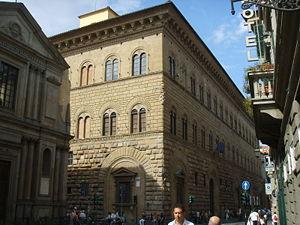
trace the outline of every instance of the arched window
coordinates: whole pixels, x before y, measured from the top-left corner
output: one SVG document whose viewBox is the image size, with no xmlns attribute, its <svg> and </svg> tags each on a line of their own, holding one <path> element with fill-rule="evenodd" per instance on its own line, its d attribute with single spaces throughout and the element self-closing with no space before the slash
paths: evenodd
<svg viewBox="0 0 300 225">
<path fill-rule="evenodd" d="M 107 60 L 105 66 L 105 80 L 108 81 L 112 79 L 111 72 L 112 74 L 112 64 L 111 60 Z"/>
<path fill-rule="evenodd" d="M 46 149 L 43 151 L 42 158 L 42 168 L 40 182 L 40 189 L 39 193 L 42 195 L 49 195 L 50 184 L 51 170 L 51 151 L 50 149 Z"/>
<path fill-rule="evenodd" d="M 111 58 L 107 60 L 105 64 L 105 81 L 116 80 L 118 79 L 119 67 L 118 59 L 116 58 Z"/>
<path fill-rule="evenodd" d="M 87 85 L 94 83 L 93 82 L 93 66 L 91 65 L 89 65 L 87 71 Z"/>
<path fill-rule="evenodd" d="M 79 139 L 83 139 L 84 137 L 84 120 L 81 116 L 78 120 L 77 133 L 77 138 Z"/>
<path fill-rule="evenodd" d="M 133 57 L 133 74 L 134 76 L 139 74 L 139 57 L 136 53 Z"/>
<path fill-rule="evenodd" d="M 116 135 L 116 121 L 117 119 L 116 112 L 112 112 L 109 110 L 108 112 L 104 113 L 103 118 L 103 130 L 102 134 L 103 136 L 107 136 Z"/>
<path fill-rule="evenodd" d="M 176 65 L 175 58 L 171 56 L 168 57 L 169 61 L 169 75 L 174 79 L 175 79 L 176 73 Z"/>
<path fill-rule="evenodd" d="M 207 90 L 207 105 L 208 109 L 211 109 L 211 93 L 209 87 Z"/>
<path fill-rule="evenodd" d="M 218 116 L 218 107 L 217 98 L 218 97 L 214 96 L 214 101 L 213 99 L 214 105 L 214 111 L 217 116 Z"/>
<path fill-rule="evenodd" d="M 140 56 L 140 70 L 141 72 L 139 73 L 143 75 L 146 74 L 146 53 L 142 53 Z"/>
<path fill-rule="evenodd" d="M 199 88 L 199 98 L 202 105 L 204 102 L 204 87 L 202 83 L 200 83 Z"/>
<path fill-rule="evenodd" d="M 138 108 L 134 108 L 131 112 L 131 133 L 144 132 L 146 131 L 146 112 L 145 108 L 141 107 L 136 107 Z"/>
<path fill-rule="evenodd" d="M 146 110 L 143 108 L 141 108 L 139 112 L 140 112 L 139 115 L 139 121 L 140 123 L 139 122 L 140 128 L 140 132 L 142 132 L 146 131 Z"/>
<path fill-rule="evenodd" d="M 87 115 L 83 115 L 79 117 L 77 125 L 77 138 L 80 139 L 89 138 L 90 136 L 90 125 L 91 127 L 90 117 Z"/>
<path fill-rule="evenodd" d="M 116 135 L 116 114 L 114 111 L 112 114 L 111 112 L 110 123 L 110 135 Z"/>
<path fill-rule="evenodd" d="M 205 139 L 205 128 L 206 127 L 202 126 L 201 131 L 201 146 L 204 150 L 205 148 L 205 144 L 206 146 Z"/>
<path fill-rule="evenodd" d="M 223 111 L 223 103 L 224 102 L 220 101 L 220 111 L 219 109 L 220 113 L 220 117 L 222 121 L 224 118 L 223 114 L 224 116 Z"/>
<path fill-rule="evenodd" d="M 193 139 L 192 140 L 193 144 L 197 145 L 197 140 L 198 142 L 197 138 L 198 134 L 198 128 L 197 123 L 195 120 L 193 123 L 193 137 L 192 135 Z"/>
<path fill-rule="evenodd" d="M 147 73 L 147 59 L 146 54 L 147 53 L 143 52 L 139 54 L 134 54 L 132 58 L 132 72 L 133 76 L 139 75 L 143 75 Z"/>
<path fill-rule="evenodd" d="M 87 85 L 87 67 L 85 66 L 84 65 L 81 69 L 80 85 L 81 86 Z"/>
<path fill-rule="evenodd" d="M 118 70 L 119 72 L 118 67 L 118 59 L 114 59 L 113 62 L 113 72 L 112 76 L 113 74 L 112 78 L 113 80 L 117 80 L 118 78 Z"/>
<path fill-rule="evenodd" d="M 134 133 L 138 132 L 138 113 L 136 109 L 133 109 L 131 112 L 131 133 Z"/>
<path fill-rule="evenodd" d="M 209 137 L 209 150 L 213 150 L 213 135 L 211 131 L 210 130 Z"/>
<path fill-rule="evenodd" d="M 170 113 L 170 133 L 174 135 L 176 135 L 176 110 L 172 110 Z"/>
<path fill-rule="evenodd" d="M 93 83 L 93 66 L 90 62 L 86 62 L 81 68 L 80 73 L 80 86 L 83 86 L 88 85 Z"/>
<path fill-rule="evenodd" d="M 84 122 L 84 138 L 89 138 L 90 136 L 90 117 L 88 116 L 86 116 Z"/>
<path fill-rule="evenodd" d="M 187 118 L 188 117 L 184 116 L 182 118 L 182 136 L 183 140 L 187 140 L 188 138 L 188 134 L 187 129 L 188 131 L 187 124 Z"/>
<path fill-rule="evenodd" d="M 103 136 L 108 136 L 109 134 L 109 114 L 107 113 L 105 113 L 103 117 Z"/>
</svg>

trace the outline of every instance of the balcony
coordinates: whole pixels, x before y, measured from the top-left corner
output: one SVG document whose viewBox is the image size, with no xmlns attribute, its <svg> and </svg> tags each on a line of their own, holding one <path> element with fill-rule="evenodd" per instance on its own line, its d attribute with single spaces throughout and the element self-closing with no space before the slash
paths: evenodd
<svg viewBox="0 0 300 225">
<path fill-rule="evenodd" d="M 263 64 L 253 67 L 249 68 L 247 72 L 252 100 L 254 121 L 255 121 L 257 137 L 265 144 L 272 146 L 277 146 L 278 136 L 282 119 L 282 115 L 281 111 L 277 108 L 274 97 L 274 66 L 271 64 Z"/>
<path fill-rule="evenodd" d="M 251 96 L 253 100 L 269 100 L 273 99 L 273 76 L 274 72 L 273 65 L 271 64 L 262 64 L 264 65 L 259 65 L 254 67 L 250 67 L 247 72 L 248 74 L 249 84 L 250 86 Z"/>
</svg>

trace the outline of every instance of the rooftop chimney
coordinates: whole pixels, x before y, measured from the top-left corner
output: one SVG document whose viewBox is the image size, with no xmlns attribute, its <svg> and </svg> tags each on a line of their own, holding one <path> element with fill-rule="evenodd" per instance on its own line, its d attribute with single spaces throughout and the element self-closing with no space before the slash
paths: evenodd
<svg viewBox="0 0 300 225">
<path fill-rule="evenodd" d="M 119 16 L 118 14 L 109 7 L 105 7 L 107 8 L 98 9 L 100 10 L 95 11 L 79 16 L 80 22 L 80 28 L 95 23 L 110 19 Z"/>
</svg>

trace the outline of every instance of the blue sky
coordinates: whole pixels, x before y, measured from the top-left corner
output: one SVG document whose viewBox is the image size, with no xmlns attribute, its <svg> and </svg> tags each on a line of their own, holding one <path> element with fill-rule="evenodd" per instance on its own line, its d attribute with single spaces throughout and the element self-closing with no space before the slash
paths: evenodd
<svg viewBox="0 0 300 225">
<path fill-rule="evenodd" d="M 243 24 L 243 20 L 240 14 L 241 10 L 238 3 L 235 5 L 236 15 L 231 15 L 230 10 L 230 0 L 173 0 L 173 2 L 199 35 L 227 72 L 238 88 L 242 91 L 244 73 L 244 69 L 251 65 L 247 60 L 245 41 L 245 37 L 248 35 L 246 27 Z M 50 36 L 80 27 L 78 16 L 109 5 L 113 9 L 120 15 L 121 15 L 167 2 L 164 0 L 50 0 L 17 0 L 23 2 L 33 16 L 39 24 L 47 36 Z"/>
</svg>

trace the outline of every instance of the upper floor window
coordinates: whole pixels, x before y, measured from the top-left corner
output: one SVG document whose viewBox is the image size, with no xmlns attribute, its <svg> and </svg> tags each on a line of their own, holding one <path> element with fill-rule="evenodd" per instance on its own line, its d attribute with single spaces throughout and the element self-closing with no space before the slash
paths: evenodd
<svg viewBox="0 0 300 225">
<path fill-rule="evenodd" d="M 233 145 L 232 148 L 232 161 L 235 162 L 235 149 Z"/>
<path fill-rule="evenodd" d="M 234 121 L 234 128 L 237 133 L 237 118 L 235 116 Z"/>
<path fill-rule="evenodd" d="M 209 150 L 213 150 L 213 135 L 211 131 L 210 130 L 209 137 Z"/>
<path fill-rule="evenodd" d="M 146 111 L 144 107 L 135 107 L 131 112 L 131 133 L 145 132 L 146 130 Z"/>
<path fill-rule="evenodd" d="M 209 87 L 207 90 L 207 105 L 208 109 L 211 109 L 211 93 Z"/>
<path fill-rule="evenodd" d="M 93 83 L 93 65 L 88 62 L 86 63 L 81 67 L 80 78 L 80 86 L 83 86 L 88 85 Z"/>
<path fill-rule="evenodd" d="M 222 121 L 224 119 L 223 110 L 223 102 L 220 102 L 220 111 L 219 109 L 220 113 L 220 117 Z"/>
<path fill-rule="evenodd" d="M 225 120 L 228 124 L 228 108 L 226 106 L 225 111 Z"/>
<path fill-rule="evenodd" d="M 219 147 L 220 143 L 219 136 L 216 136 L 215 142 L 216 146 L 215 150 L 218 151 L 219 151 Z"/>
<path fill-rule="evenodd" d="M 133 76 L 139 75 L 143 75 L 146 74 L 147 70 L 146 62 L 147 60 L 146 54 L 147 53 L 143 52 L 139 54 L 138 53 L 134 54 L 132 60 L 132 72 Z"/>
<path fill-rule="evenodd" d="M 3 62 L 0 62 L 0 107 L 7 108 L 5 109 L 13 110 L 15 107 L 15 102 L 18 77 L 19 70 L 11 65 L 8 64 Z"/>
<path fill-rule="evenodd" d="M 168 57 L 169 61 L 169 75 L 174 79 L 175 79 L 176 73 L 176 63 L 174 57 L 170 56 Z"/>
<path fill-rule="evenodd" d="M 171 134 L 176 135 L 176 111 L 174 110 L 173 109 L 170 113 L 170 132 Z"/>
<path fill-rule="evenodd" d="M 81 115 L 78 120 L 77 127 L 77 138 L 80 139 L 89 138 L 90 136 L 90 117 L 87 115 Z"/>
<path fill-rule="evenodd" d="M 191 92 L 193 96 L 196 96 L 196 85 L 195 78 L 193 77 L 191 77 Z"/>
<path fill-rule="evenodd" d="M 203 84 L 200 84 L 199 87 L 199 98 L 201 103 L 203 104 L 204 102 L 204 89 Z"/>
<path fill-rule="evenodd" d="M 193 125 L 192 130 L 193 128 L 192 132 L 193 131 L 192 135 L 193 133 L 192 137 L 192 140 L 193 144 L 197 145 L 197 141 L 198 131 L 197 122 L 195 121 L 194 120 Z"/>
<path fill-rule="evenodd" d="M 201 129 L 201 147 L 204 148 L 205 148 L 205 129 L 203 126 Z"/>
<path fill-rule="evenodd" d="M 230 115 L 230 127 L 233 128 L 233 117 L 231 112 Z"/>
<path fill-rule="evenodd" d="M 187 130 L 188 130 L 187 125 L 187 117 L 185 116 L 183 117 L 182 118 L 182 136 L 183 140 L 187 140 L 188 139 Z"/>
<path fill-rule="evenodd" d="M 115 112 L 108 111 L 104 113 L 103 118 L 103 130 L 102 135 L 105 136 L 109 136 L 116 135 L 116 123 L 117 117 Z"/>
<path fill-rule="evenodd" d="M 217 98 L 218 97 L 214 96 L 214 101 L 213 99 L 214 107 L 214 111 L 217 116 L 218 114 L 218 109 L 217 111 L 218 107 Z"/>
<path fill-rule="evenodd" d="M 105 64 L 105 80 L 107 81 L 112 80 L 116 80 L 118 79 L 119 69 L 119 63 L 118 59 L 114 58 L 110 58 L 112 59 L 108 59 Z"/>
<path fill-rule="evenodd" d="M 231 150 L 229 141 L 227 144 L 227 148 L 225 150 L 225 152 L 224 152 L 227 157 L 227 159 L 229 159 Z"/>
</svg>

